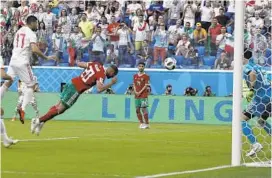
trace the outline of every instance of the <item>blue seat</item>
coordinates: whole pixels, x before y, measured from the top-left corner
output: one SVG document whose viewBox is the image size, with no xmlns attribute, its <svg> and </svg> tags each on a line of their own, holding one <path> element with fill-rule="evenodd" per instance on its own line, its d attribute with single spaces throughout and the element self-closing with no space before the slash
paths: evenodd
<svg viewBox="0 0 272 178">
<path fill-rule="evenodd" d="M 214 56 L 205 56 L 203 59 L 203 64 L 208 66 L 212 66 L 210 67 L 214 66 L 214 64 L 216 57 Z"/>
<path fill-rule="evenodd" d="M 196 48 L 198 52 L 198 56 L 200 57 L 205 56 L 205 47 L 203 46 L 197 46 Z"/>
<path fill-rule="evenodd" d="M 89 62 L 89 53 L 84 53 L 82 56 L 82 57 L 81 61 L 85 62 Z"/>
<path fill-rule="evenodd" d="M 179 66 L 183 64 L 184 64 L 184 57 L 182 56 L 175 56 L 175 58 L 177 62 L 177 66 Z"/>
</svg>

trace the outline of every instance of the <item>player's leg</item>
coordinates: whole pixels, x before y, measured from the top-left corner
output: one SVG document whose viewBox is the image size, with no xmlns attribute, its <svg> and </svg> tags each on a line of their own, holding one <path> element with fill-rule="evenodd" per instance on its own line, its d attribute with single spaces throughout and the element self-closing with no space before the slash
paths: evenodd
<svg viewBox="0 0 272 178">
<path fill-rule="evenodd" d="M 30 66 L 30 64 L 26 63 L 28 64 L 19 64 L 15 67 L 19 69 L 18 70 L 17 73 L 21 81 L 25 83 L 26 85 L 26 87 L 24 91 L 24 96 L 22 106 L 20 110 L 18 111 L 20 116 L 20 120 L 23 125 L 24 123 L 24 118 L 26 106 L 30 103 L 34 94 L 34 86 L 36 82 L 37 79 L 36 78 L 33 74 L 33 72 Z"/>
<path fill-rule="evenodd" d="M 249 104 L 249 105 L 245 111 L 243 112 L 242 117 L 242 131 L 243 133 L 247 138 L 251 144 L 252 145 L 252 149 L 248 152 L 246 156 L 252 156 L 256 154 L 257 152 L 262 151 L 260 150 L 264 147 L 259 143 L 258 144 L 256 137 L 253 132 L 252 128 L 248 122 L 251 118 L 255 117 L 256 112 L 255 112 L 257 108 L 256 109 L 256 104 L 253 100 L 253 103 Z"/>
<path fill-rule="evenodd" d="M 12 121 L 15 121 L 18 113 L 18 110 L 21 108 L 23 100 L 23 95 L 21 94 L 18 99 L 17 105 L 14 112 L 14 117 L 13 115 Z"/>
<path fill-rule="evenodd" d="M 39 118 L 36 118 L 32 119 L 31 128 L 31 132 L 34 133 L 39 134 L 40 131 L 44 123 L 54 118 L 54 117 L 63 113 L 75 103 L 80 95 L 76 90 L 75 86 L 72 84 L 66 84 L 64 89 L 62 93 L 61 94 L 61 99 L 57 105 L 52 106 L 46 114 Z"/>
<path fill-rule="evenodd" d="M 135 104 L 136 110 L 136 114 L 140 124 L 139 128 L 142 128 L 144 125 L 143 119 L 141 111 L 141 104 L 140 99 L 135 98 Z"/>
<path fill-rule="evenodd" d="M 148 106 L 148 99 L 146 98 L 142 99 L 141 100 L 141 108 L 142 114 L 144 118 L 145 123 L 143 128 L 145 129 L 149 128 L 149 121 L 147 108 Z"/>
<path fill-rule="evenodd" d="M 14 80 L 7 80 L 9 81 L 5 81 L 1 87 L 0 91 L 1 99 L 2 100 L 4 96 L 4 95 L 7 91 L 10 86 L 12 85 L 13 81 Z M 10 64 L 8 68 L 7 74 L 13 78 L 13 79 L 15 78 L 17 73 L 16 74 L 16 69 L 14 69 L 14 67 Z"/>
<path fill-rule="evenodd" d="M 36 97 L 33 95 L 32 101 L 30 103 L 34 110 L 36 115 L 36 118 L 39 118 L 39 110 L 38 109 Z"/>
<path fill-rule="evenodd" d="M 7 135 L 6 129 L 4 124 L 4 120 L 2 118 L 0 119 L 1 125 L 0 124 L 1 130 L 1 136 L 3 141 L 3 145 L 6 147 L 8 147 L 12 145 L 17 143 L 18 141 L 19 140 L 14 140 L 10 139 Z M 4 112 L 2 108 L 1 109 L 1 118 L 4 114 Z"/>
</svg>

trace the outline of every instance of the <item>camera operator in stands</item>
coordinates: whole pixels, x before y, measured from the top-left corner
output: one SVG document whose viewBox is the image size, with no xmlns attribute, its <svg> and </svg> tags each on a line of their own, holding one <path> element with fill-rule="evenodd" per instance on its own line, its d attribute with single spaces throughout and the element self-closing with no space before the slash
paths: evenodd
<svg viewBox="0 0 272 178">
<path fill-rule="evenodd" d="M 188 87 L 185 89 L 184 96 L 196 96 L 198 92 L 198 90 L 191 87 Z"/>
<path fill-rule="evenodd" d="M 133 84 L 130 84 L 125 93 L 125 95 L 134 95 L 134 93 Z"/>
</svg>

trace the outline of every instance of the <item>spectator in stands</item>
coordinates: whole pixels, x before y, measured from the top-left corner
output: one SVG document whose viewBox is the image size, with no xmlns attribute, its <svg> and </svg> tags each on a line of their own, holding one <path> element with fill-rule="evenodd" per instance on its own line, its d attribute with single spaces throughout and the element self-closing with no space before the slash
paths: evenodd
<svg viewBox="0 0 272 178">
<path fill-rule="evenodd" d="M 135 24 L 139 23 L 139 16 L 144 14 L 141 8 L 140 8 L 136 10 L 136 14 L 134 15 L 133 16 L 131 20 L 131 27 L 133 28 Z"/>
<path fill-rule="evenodd" d="M 174 53 L 178 56 L 182 55 L 183 56 L 185 57 L 187 54 L 188 53 L 190 44 L 191 44 L 186 34 L 182 34 L 182 38 L 181 39 L 178 43 L 176 49 L 176 53 Z"/>
<path fill-rule="evenodd" d="M 91 18 L 92 18 L 94 23 L 97 24 L 98 24 L 104 12 L 104 8 L 105 7 L 101 6 L 101 2 L 100 1 L 96 1 L 96 2 L 95 6 L 93 6 L 91 14 Z"/>
<path fill-rule="evenodd" d="M 194 27 L 195 23 L 195 14 L 197 10 L 197 8 L 196 3 L 195 5 L 193 1 L 187 1 L 185 5 L 184 4 L 184 9 L 182 18 L 180 19 L 183 19 L 183 24 L 186 24 L 186 22 L 190 22 L 191 26 Z"/>
<path fill-rule="evenodd" d="M 265 56 L 266 49 L 268 48 L 267 40 L 265 36 L 261 34 L 261 32 L 262 28 L 258 27 L 258 28 L 254 30 L 253 41 L 253 54 L 255 62 L 256 63 L 262 65 L 264 65 L 266 61 Z"/>
<path fill-rule="evenodd" d="M 106 63 L 109 64 L 116 64 L 114 65 L 119 66 L 118 54 L 118 50 L 114 48 L 114 45 L 113 44 L 109 44 L 107 48 L 106 55 Z"/>
<path fill-rule="evenodd" d="M 150 32 L 151 31 L 155 30 L 158 22 L 157 21 L 157 13 L 155 13 L 157 12 L 153 13 L 153 15 L 148 18 L 150 28 Z"/>
<path fill-rule="evenodd" d="M 177 20 L 176 23 L 176 25 L 171 25 L 168 29 L 169 39 L 168 37 L 169 50 L 170 48 L 175 50 L 176 46 L 178 42 L 178 39 L 180 39 L 183 33 L 182 34 L 181 24 L 181 20 Z"/>
<path fill-rule="evenodd" d="M 101 34 L 101 27 L 97 27 L 95 32 L 92 37 L 92 40 L 91 40 L 93 44 L 92 53 L 92 57 L 91 61 L 96 61 L 105 62 L 104 59 L 105 56 L 104 51 L 104 47 L 106 40 L 104 36 L 102 35 Z"/>
<path fill-rule="evenodd" d="M 80 31 L 79 27 L 77 26 L 75 26 L 72 31 L 72 32 L 69 37 L 68 41 L 68 45 L 69 61 L 69 66 L 74 66 L 75 62 L 75 60 L 78 61 L 80 61 L 82 56 L 82 52 L 83 52 L 81 48 L 81 41 L 83 37 L 83 35 Z"/>
<path fill-rule="evenodd" d="M 21 5 L 22 6 L 18 7 L 18 11 L 20 12 L 20 19 L 23 24 L 27 24 L 26 23 L 25 21 L 29 13 L 29 7 L 27 5 L 27 1 L 26 0 L 22 0 L 21 3 Z"/>
<path fill-rule="evenodd" d="M 128 55 L 128 51 L 131 49 L 132 45 L 130 38 L 130 35 L 132 31 L 127 26 L 125 23 L 121 23 L 120 25 L 120 29 L 117 31 L 117 35 L 119 36 L 118 48 L 119 64 L 123 64 L 124 62 L 124 58 Z"/>
<path fill-rule="evenodd" d="M 224 51 L 223 51 L 218 59 L 216 59 L 214 65 L 214 69 L 225 70 L 227 70 L 231 68 L 231 61 L 227 56 L 226 52 Z"/>
<path fill-rule="evenodd" d="M 81 19 L 81 20 L 78 26 L 80 27 L 85 39 L 91 39 L 92 35 L 93 35 L 94 27 L 93 23 L 89 21 L 87 21 L 87 17 L 86 13 L 83 13 Z"/>
<path fill-rule="evenodd" d="M 198 92 L 198 90 L 194 88 L 190 87 L 187 87 L 184 92 L 184 96 L 196 96 Z"/>
<path fill-rule="evenodd" d="M 36 17 L 37 17 L 39 22 L 44 21 L 44 20 L 46 17 L 45 18 L 46 14 L 45 11 L 42 5 L 41 4 L 38 8 L 38 11 Z"/>
<path fill-rule="evenodd" d="M 212 92 L 211 86 L 206 86 L 205 89 L 203 96 L 208 97 L 210 97 L 217 96 L 213 93 Z"/>
<path fill-rule="evenodd" d="M 217 18 L 213 18 L 212 23 L 208 30 L 208 37 L 210 37 L 210 42 L 211 54 L 214 54 L 215 56 L 217 49 L 216 42 L 216 38 L 220 33 L 221 35 L 221 29 L 222 25 L 218 23 Z"/>
<path fill-rule="evenodd" d="M 53 33 L 52 38 L 53 47 L 53 51 L 60 61 L 60 59 L 61 59 L 63 55 L 64 43 L 65 39 L 65 35 L 63 35 L 61 26 L 58 26 L 56 30 L 56 33 Z"/>
<path fill-rule="evenodd" d="M 198 55 L 198 50 L 193 47 L 194 46 L 190 44 L 188 47 L 188 51 L 186 55 L 185 56 L 186 61 L 187 59 L 188 64 L 194 64 L 198 66 L 199 64 L 200 66 L 200 61 Z"/>
<path fill-rule="evenodd" d="M 110 44 L 113 44 L 115 49 L 117 49 L 118 45 L 119 37 L 117 34 L 117 29 L 118 31 L 119 27 L 120 24 L 116 22 L 116 20 L 115 16 L 111 16 L 110 22 L 107 29 L 108 33 L 107 33 L 109 37 Z"/>
<path fill-rule="evenodd" d="M 39 49 L 44 53 L 46 54 L 48 50 L 47 38 L 48 36 L 45 26 L 45 24 L 42 20 L 42 22 L 39 22 L 39 25 L 38 30 L 36 34 L 37 34 L 37 38 L 38 40 L 37 39 Z"/>
<path fill-rule="evenodd" d="M 55 13 L 54 15 L 51 11 L 51 6 L 48 5 L 46 8 L 47 12 L 46 12 L 42 21 L 45 23 L 45 26 L 49 36 L 52 36 L 53 32 L 55 28 L 56 20 L 56 18 Z"/>
<path fill-rule="evenodd" d="M 260 19 L 260 13 L 259 12 L 255 12 L 254 15 L 255 16 L 251 18 L 252 25 L 253 23 L 256 27 L 257 28 L 263 28 L 264 26 L 264 21 L 261 17 Z"/>
<path fill-rule="evenodd" d="M 151 15 L 155 12 L 157 12 L 158 15 L 163 15 L 164 13 L 164 9 L 162 4 L 158 1 L 152 1 L 150 6 L 147 10 L 148 15 Z"/>
<path fill-rule="evenodd" d="M 80 21 L 80 20 L 77 9 L 76 7 L 75 7 L 71 9 L 71 13 L 69 15 L 70 20 L 71 24 L 71 28 L 72 30 L 75 26 L 79 26 L 78 25 Z"/>
<path fill-rule="evenodd" d="M 220 15 L 220 9 L 222 9 L 224 13 L 224 8 L 220 2 L 216 1 L 212 1 L 212 5 L 214 13 L 214 17 L 216 17 Z"/>
<path fill-rule="evenodd" d="M 224 10 L 225 9 L 221 8 L 219 10 L 219 15 L 215 17 L 218 21 L 218 23 L 222 25 L 222 26 L 226 26 L 227 27 L 233 23 L 234 21 L 224 14 Z"/>
<path fill-rule="evenodd" d="M 119 8 L 120 7 L 115 4 L 119 2 L 114 1 L 113 2 L 109 2 L 106 7 L 105 11 L 105 15 L 108 21 L 112 21 L 110 22 L 113 23 L 113 18 L 112 20 L 113 15 L 115 17 L 114 22 L 118 22 L 120 19 L 121 13 L 119 9 Z"/>
<path fill-rule="evenodd" d="M 225 51 L 225 47 L 226 47 L 227 40 L 229 40 L 234 37 L 231 34 L 227 33 L 226 32 L 226 27 L 222 26 L 221 29 L 221 34 L 219 34 L 216 38 L 216 45 L 218 46 L 217 53 L 217 58 L 219 58 L 222 52 Z"/>
<path fill-rule="evenodd" d="M 158 29 L 157 28 L 154 34 L 155 43 L 154 46 L 154 56 L 153 61 L 154 59 L 154 64 L 157 64 L 159 59 L 160 58 L 163 64 L 165 58 L 167 57 L 168 41 L 168 36 L 169 36 L 165 29 L 166 28 L 164 23 L 161 23 Z"/>
<path fill-rule="evenodd" d="M 137 18 L 139 18 L 139 22 L 138 23 L 134 25 L 133 29 L 133 33 L 135 37 L 134 40 L 135 38 L 135 50 L 138 54 L 142 46 L 143 42 L 145 39 L 150 40 L 148 39 L 149 33 L 149 27 L 148 23 L 143 20 L 143 15 L 141 15 Z"/>
<path fill-rule="evenodd" d="M 198 22 L 196 25 L 196 29 L 194 31 L 194 45 L 197 46 L 204 46 L 206 42 L 207 38 L 207 33 L 205 29 L 203 28 L 202 27 L 201 23 Z"/>
<path fill-rule="evenodd" d="M 100 26 L 102 31 L 101 30 L 101 35 L 103 35 L 108 41 L 108 35 L 107 37 L 108 30 L 107 32 L 108 25 L 107 20 L 105 16 L 102 16 L 100 22 L 96 25 L 99 26 Z"/>
<path fill-rule="evenodd" d="M 176 94 L 172 93 L 172 85 L 168 84 L 166 87 L 165 93 L 162 95 L 169 95 L 173 96 Z"/>
<path fill-rule="evenodd" d="M 129 15 L 129 19 L 132 20 L 132 19 L 136 14 L 136 10 L 138 9 L 142 9 L 142 5 L 140 4 L 136 1 L 132 1 L 131 3 L 127 5 L 126 14 Z M 132 26 L 131 26 L 132 28 L 134 27 Z M 128 25 L 130 25 L 129 23 Z"/>
<path fill-rule="evenodd" d="M 92 10 L 92 6 L 90 2 L 87 6 L 87 9 L 84 13 L 86 14 L 87 18 L 88 21 L 92 21 L 92 15 L 91 17 Z"/>
<path fill-rule="evenodd" d="M 182 33 L 188 34 L 187 35 L 190 39 L 191 42 L 193 42 L 193 38 L 194 30 L 191 26 L 190 22 L 186 22 L 185 26 L 182 28 Z"/>
<path fill-rule="evenodd" d="M 171 7 L 170 6 L 169 11 L 168 13 L 170 17 L 169 18 L 168 24 L 172 25 L 177 24 L 177 21 L 180 20 L 180 25 L 181 23 L 180 16 L 183 5 L 183 2 L 178 0 L 173 0 Z"/>
<path fill-rule="evenodd" d="M 67 10 L 66 9 L 62 9 L 58 22 L 58 26 L 61 26 L 62 28 L 62 32 L 65 34 L 69 34 L 71 31 L 71 22 L 70 18 L 67 14 Z"/>
<path fill-rule="evenodd" d="M 212 19 L 214 15 L 214 12 L 212 6 L 211 8 L 211 3 L 208 1 L 207 0 L 205 5 L 204 6 L 204 1 L 202 1 L 200 9 L 201 15 L 201 20 L 202 28 L 204 28 L 207 32 L 211 24 Z"/>
<path fill-rule="evenodd" d="M 137 54 L 136 65 L 134 66 L 138 66 L 139 62 L 145 62 L 145 67 L 148 68 L 150 67 L 152 60 L 152 56 L 153 52 L 151 48 L 150 48 L 148 44 L 148 40 L 144 40 L 143 45 L 140 51 L 139 52 L 138 56 Z"/>
</svg>

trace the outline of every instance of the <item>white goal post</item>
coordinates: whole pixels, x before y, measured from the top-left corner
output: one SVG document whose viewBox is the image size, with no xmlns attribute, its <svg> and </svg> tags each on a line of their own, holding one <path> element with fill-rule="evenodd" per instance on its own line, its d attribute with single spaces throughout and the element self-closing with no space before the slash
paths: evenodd
<svg viewBox="0 0 272 178">
<path fill-rule="evenodd" d="M 241 114 L 243 110 L 242 105 L 242 88 L 243 78 L 242 73 L 243 69 L 244 49 L 244 35 L 245 13 L 245 0 L 235 0 L 235 12 L 234 43 L 234 59 L 233 82 L 233 102 L 232 125 L 232 146 L 231 165 L 234 166 L 242 166 L 240 165 L 251 167 L 271 167 L 271 155 L 267 156 L 266 159 L 262 159 L 262 157 L 255 159 L 255 158 L 250 159 L 251 162 L 247 163 L 245 159 L 241 160 L 243 157 L 243 144 L 244 144 L 242 136 L 241 119 Z M 271 153 L 271 139 L 269 135 L 270 141 L 266 151 Z M 257 123 L 255 128 L 258 128 Z"/>
</svg>

